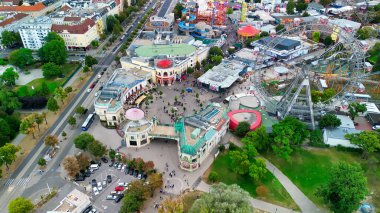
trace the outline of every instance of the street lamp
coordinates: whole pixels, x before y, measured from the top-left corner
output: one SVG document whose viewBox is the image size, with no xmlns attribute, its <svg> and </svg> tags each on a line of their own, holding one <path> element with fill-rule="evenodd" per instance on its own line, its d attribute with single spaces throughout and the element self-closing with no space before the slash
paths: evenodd
<svg viewBox="0 0 380 213">
<path fill-rule="evenodd" d="M 3 161 L 5 164 L 7 168 L 8 171 L 9 169 L 9 168 L 7 164 L 4 159 L 4 156 L 0 156 L 0 157 Z"/>
</svg>

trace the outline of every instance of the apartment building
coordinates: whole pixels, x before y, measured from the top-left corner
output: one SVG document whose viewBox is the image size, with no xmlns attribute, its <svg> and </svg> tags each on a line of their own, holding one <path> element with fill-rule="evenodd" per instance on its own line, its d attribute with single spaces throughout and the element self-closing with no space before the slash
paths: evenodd
<svg viewBox="0 0 380 213">
<path fill-rule="evenodd" d="M 22 24 L 20 27 L 19 31 L 24 47 L 33 50 L 37 50 L 42 47 L 45 42 L 45 38 L 49 32 L 51 32 L 52 23 L 50 18 L 45 16 L 40 16 L 40 17 L 33 19 L 32 19 L 27 22 Z"/>
</svg>

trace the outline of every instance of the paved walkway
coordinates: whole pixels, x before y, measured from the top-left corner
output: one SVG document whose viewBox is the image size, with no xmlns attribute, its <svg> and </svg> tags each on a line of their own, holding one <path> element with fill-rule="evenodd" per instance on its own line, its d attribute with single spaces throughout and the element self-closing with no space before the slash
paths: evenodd
<svg viewBox="0 0 380 213">
<path fill-rule="evenodd" d="M 252 198 L 250 200 L 252 206 L 256 209 L 258 209 L 266 212 L 281 213 L 288 213 L 295 212 L 295 211 L 276 205 L 260 200 Z M 205 192 L 209 192 L 210 189 L 210 185 L 202 181 L 200 181 L 202 182 L 198 185 L 197 190 L 203 191 Z"/>
<path fill-rule="evenodd" d="M 301 190 L 299 190 L 297 186 L 285 175 L 276 167 L 274 165 L 264 158 L 266 162 L 266 168 L 276 177 L 286 190 L 301 210 L 301 212 L 310 213 L 318 212 L 322 212 Z M 240 147 L 242 147 L 242 143 L 238 140 L 236 140 L 236 137 L 232 135 L 230 140 L 232 142 L 236 145 Z"/>
</svg>

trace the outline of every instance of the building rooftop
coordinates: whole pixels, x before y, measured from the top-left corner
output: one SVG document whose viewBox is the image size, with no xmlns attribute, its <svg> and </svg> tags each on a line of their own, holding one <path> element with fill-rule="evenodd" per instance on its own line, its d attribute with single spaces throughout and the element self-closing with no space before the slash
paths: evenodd
<svg viewBox="0 0 380 213">
<path fill-rule="evenodd" d="M 301 45 L 301 43 L 300 41 L 287 38 L 275 37 L 276 38 L 268 37 L 264 37 L 256 42 L 262 45 L 267 45 L 274 46 L 274 49 L 281 51 L 282 50 L 291 50 L 296 48 L 296 47 Z"/>
<path fill-rule="evenodd" d="M 191 54 L 195 52 L 196 50 L 197 49 L 193 46 L 188 44 L 173 44 L 169 45 L 151 45 L 141 46 L 136 49 L 135 48 L 135 53 L 140 57 L 153 57 L 159 55 L 181 56 L 186 56 Z"/>
<path fill-rule="evenodd" d="M 354 123 L 348 116 L 340 115 L 336 115 L 338 119 L 339 118 L 341 121 L 341 125 L 337 128 L 344 128 L 355 129 Z"/>
<path fill-rule="evenodd" d="M 1 22 L 0 23 L 0 27 L 5 27 L 5 26 L 17 21 L 22 19 L 28 16 L 28 14 L 22 13 L 18 13 L 13 16 L 4 20 Z"/>
<path fill-rule="evenodd" d="M 50 211 L 47 212 L 50 213 L 60 213 L 67 212 L 78 213 L 82 212 L 85 208 L 89 206 L 91 203 L 88 196 L 85 194 L 76 189 L 75 189 L 69 193 L 60 203 L 54 210 Z"/>
<path fill-rule="evenodd" d="M 85 34 L 89 29 L 95 25 L 95 22 L 91 19 L 88 18 L 79 24 L 75 25 L 61 25 L 53 24 L 51 30 L 58 33 L 63 33 L 67 31 L 68 33 L 73 34 Z M 74 18 L 79 18 L 80 20 L 80 17 L 71 17 Z"/>
<path fill-rule="evenodd" d="M 198 82 L 199 81 L 203 83 L 208 84 L 211 86 L 215 86 L 217 91 L 218 89 L 219 91 L 218 87 L 223 88 L 227 88 L 231 86 L 239 77 L 239 74 L 243 72 L 246 66 L 241 62 L 230 60 L 226 61 L 224 61 L 220 64 L 214 67 L 198 78 Z"/>
<path fill-rule="evenodd" d="M 33 5 L 29 5 L 13 6 L 0 6 L 0 11 L 9 11 L 26 12 L 36 12 L 41 10 L 45 8 L 45 5 L 40 2 L 38 2 Z"/>
</svg>

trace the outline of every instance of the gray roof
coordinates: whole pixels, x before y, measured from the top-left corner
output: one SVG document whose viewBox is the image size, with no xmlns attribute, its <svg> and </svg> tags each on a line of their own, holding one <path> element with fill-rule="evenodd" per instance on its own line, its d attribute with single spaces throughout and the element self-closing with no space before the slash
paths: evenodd
<svg viewBox="0 0 380 213">
<path fill-rule="evenodd" d="M 345 137 L 343 137 L 347 134 L 359 133 L 362 131 L 360 130 L 353 129 L 347 128 L 342 128 L 338 127 L 340 128 L 329 129 L 325 129 L 325 130 L 327 134 L 328 138 L 339 139 L 345 139 Z"/>
<path fill-rule="evenodd" d="M 300 45 L 301 45 L 301 42 L 297 40 L 288 39 L 288 38 L 275 37 L 275 38 L 270 37 L 266 37 L 256 41 L 260 44 L 264 45 L 268 45 L 272 46 L 275 45 L 274 47 L 275 49 L 280 51 L 283 50 L 290 50 L 295 48 Z"/>
</svg>

